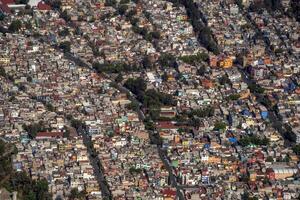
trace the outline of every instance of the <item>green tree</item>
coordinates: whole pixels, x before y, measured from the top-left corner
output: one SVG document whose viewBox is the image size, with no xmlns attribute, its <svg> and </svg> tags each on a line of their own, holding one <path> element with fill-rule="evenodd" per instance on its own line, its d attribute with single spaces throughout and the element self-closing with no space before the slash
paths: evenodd
<svg viewBox="0 0 300 200">
<path fill-rule="evenodd" d="M 71 18 L 68 13 L 67 10 L 63 10 L 65 11 L 61 12 L 60 17 L 60 18 L 64 19 L 67 23 L 68 22 L 72 19 Z"/>
<path fill-rule="evenodd" d="M 16 32 L 20 30 L 22 26 L 22 22 L 19 20 L 13 20 L 10 25 L 8 29 L 8 30 L 12 32 Z"/>
<path fill-rule="evenodd" d="M 119 73 L 117 77 L 115 79 L 116 82 L 119 83 L 123 81 L 123 77 L 121 73 Z"/>
<path fill-rule="evenodd" d="M 273 162 L 274 161 L 272 156 L 268 156 L 266 159 L 266 162 Z"/>
<path fill-rule="evenodd" d="M 28 4 L 29 0 L 16 0 L 16 4 Z"/>
<path fill-rule="evenodd" d="M 226 128 L 226 123 L 219 121 L 217 122 L 216 122 L 214 126 L 214 130 L 220 131 L 221 130 L 225 130 Z"/>
<path fill-rule="evenodd" d="M 240 94 L 233 94 L 229 95 L 226 99 L 228 100 L 235 101 L 239 99 L 240 98 Z"/>
<path fill-rule="evenodd" d="M 118 9 L 118 13 L 121 15 L 125 15 L 126 12 L 128 8 L 129 7 L 125 4 L 123 4 L 119 6 Z"/>
<path fill-rule="evenodd" d="M 139 104 L 136 102 L 132 102 L 126 106 L 128 107 L 126 108 L 136 111 L 139 109 Z"/>
<path fill-rule="evenodd" d="M 2 21 L 6 18 L 5 17 L 4 13 L 0 12 L 0 21 Z"/>
<path fill-rule="evenodd" d="M 116 0 L 105 0 L 105 6 L 109 6 L 114 7 L 116 6 L 117 2 Z"/>
<path fill-rule="evenodd" d="M 0 67 L 0 76 L 5 77 L 6 77 L 6 73 L 4 68 L 2 67 Z"/>
<path fill-rule="evenodd" d="M 146 81 L 145 83 L 144 79 L 140 78 L 132 79 L 134 78 L 129 78 L 124 84 L 124 86 L 130 90 L 133 94 L 138 95 L 145 91 L 147 86 Z"/>
<path fill-rule="evenodd" d="M 292 150 L 293 150 L 295 154 L 299 156 L 300 154 L 300 146 L 298 143 L 297 145 L 293 146 Z"/>
<path fill-rule="evenodd" d="M 71 50 L 71 45 L 70 41 L 63 41 L 65 42 L 61 42 L 59 46 L 60 50 L 61 48 L 66 54 L 66 52 L 70 52 Z"/>
<path fill-rule="evenodd" d="M 176 58 L 173 55 L 169 54 L 162 54 L 159 59 L 159 62 L 162 67 L 167 67 L 176 68 L 177 66 Z"/>
</svg>

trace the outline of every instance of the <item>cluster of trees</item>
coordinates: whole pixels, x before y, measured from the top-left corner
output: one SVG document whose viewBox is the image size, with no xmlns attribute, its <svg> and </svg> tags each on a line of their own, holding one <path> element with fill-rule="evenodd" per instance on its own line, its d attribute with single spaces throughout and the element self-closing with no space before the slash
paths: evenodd
<svg viewBox="0 0 300 200">
<path fill-rule="evenodd" d="M 178 64 L 177 64 L 175 56 L 174 56 L 170 54 L 164 53 L 166 54 L 161 54 L 160 59 L 159 57 L 159 62 L 162 67 L 164 67 L 177 68 L 178 66 Z"/>
<path fill-rule="evenodd" d="M 291 9 L 294 16 L 299 23 L 300 21 L 300 1 L 298 0 L 291 0 Z"/>
<path fill-rule="evenodd" d="M 229 76 L 224 75 L 223 76 L 219 78 L 219 83 L 222 85 L 228 84 L 231 85 L 231 82 L 229 78 L 227 77 Z"/>
<path fill-rule="evenodd" d="M 300 155 L 300 145 L 298 145 L 300 144 L 296 145 L 292 148 L 294 152 L 296 155 Z"/>
<path fill-rule="evenodd" d="M 190 118 L 194 116 L 196 116 L 200 118 L 212 117 L 214 114 L 214 108 L 210 106 L 207 107 L 202 109 L 196 109 L 189 112 L 188 115 Z"/>
<path fill-rule="evenodd" d="M 11 173 L 12 173 L 12 171 L 11 154 L 4 154 L 8 152 L 8 149 L 10 149 L 9 144 L 4 142 L 5 141 L 0 140 L 0 189 L 3 185 L 4 186 L 1 180 L 3 180 L 5 177 L 7 175 Z"/>
<path fill-rule="evenodd" d="M 143 94 L 145 91 L 147 87 L 147 85 L 145 81 L 143 80 L 145 79 L 140 78 L 132 79 L 134 78 L 130 78 L 124 83 L 124 87 L 125 87 L 129 90 L 134 94 L 138 96 Z"/>
<path fill-rule="evenodd" d="M 249 9 L 252 11 L 259 11 L 264 9 L 268 9 L 270 11 L 280 10 L 282 8 L 281 4 L 281 0 L 265 0 L 263 1 L 258 1 L 251 3 Z"/>
<path fill-rule="evenodd" d="M 71 51 L 71 45 L 70 41 L 64 41 L 60 43 L 59 48 L 61 49 L 66 53 Z"/>
<path fill-rule="evenodd" d="M 226 124 L 225 122 L 219 121 L 215 123 L 214 126 L 214 130 L 219 131 L 225 130 L 227 125 Z"/>
<path fill-rule="evenodd" d="M 269 140 L 269 139 L 265 137 L 263 138 L 258 137 L 258 136 L 253 135 L 251 136 L 245 136 L 240 139 L 239 142 L 242 146 L 247 146 L 251 144 L 255 145 L 264 146 L 268 145 L 270 141 Z"/>
<path fill-rule="evenodd" d="M 42 121 L 37 122 L 39 123 L 35 123 L 28 125 L 24 124 L 23 127 L 23 129 L 27 132 L 28 132 L 29 137 L 32 139 L 34 139 L 36 137 L 37 133 L 45 131 L 51 131 L 51 129 L 50 128 L 46 128 L 44 122 Z"/>
<path fill-rule="evenodd" d="M 125 14 L 127 20 L 130 21 L 130 22 L 132 26 L 132 30 L 136 33 L 142 35 L 144 39 L 150 42 L 154 42 L 154 40 L 158 40 L 160 38 L 160 34 L 157 30 L 150 32 L 145 28 L 142 28 L 138 26 L 138 18 L 135 17 L 136 13 L 136 10 L 131 10 Z M 128 5 L 124 5 L 122 7 L 126 6 Z M 119 10 L 121 7 L 120 5 Z"/>
<path fill-rule="evenodd" d="M 61 8 L 62 3 L 61 0 L 44 0 L 45 3 L 49 5 L 54 9 L 56 10 L 60 10 Z"/>
<path fill-rule="evenodd" d="M 33 180 L 24 172 L 17 172 L 13 170 L 12 166 L 11 154 L 4 155 L 12 147 L 8 144 L 0 140 L 0 188 L 4 187 L 10 192 L 17 191 L 20 199 L 35 200 L 41 200 L 39 199 L 47 200 L 51 200 L 52 198 L 51 194 L 48 191 L 48 182 L 44 179 L 37 180 Z M 16 154 L 16 150 L 11 153 Z"/>
<path fill-rule="evenodd" d="M 0 12 L 0 21 L 4 20 L 5 18 L 5 17 L 4 13 Z"/>
<path fill-rule="evenodd" d="M 60 18 L 64 19 L 66 22 L 69 22 L 71 19 L 70 15 L 68 14 L 67 10 L 64 10 L 64 11 L 60 13 Z"/>
<path fill-rule="evenodd" d="M 174 106 L 176 105 L 176 101 L 174 100 L 172 95 L 159 92 L 153 89 L 149 89 L 142 95 L 138 96 L 138 99 L 142 102 L 145 107 L 150 108 L 159 108 L 162 106 Z"/>
<path fill-rule="evenodd" d="M 256 94 L 260 94 L 264 93 L 264 89 L 260 86 L 254 83 L 250 84 L 248 86 L 250 90 L 250 92 Z"/>
<path fill-rule="evenodd" d="M 131 175 L 132 174 L 140 174 L 142 171 L 142 169 L 133 167 L 130 167 L 129 171 Z"/>
<path fill-rule="evenodd" d="M 115 0 L 105 0 L 105 6 L 109 6 L 114 7 L 117 5 L 117 1 Z"/>
<path fill-rule="evenodd" d="M 111 63 L 105 63 L 101 64 L 97 62 L 93 64 L 93 68 L 99 73 L 116 73 L 127 72 L 138 71 L 141 69 L 136 65 L 134 64 L 130 65 L 126 63 L 117 62 Z"/>
<path fill-rule="evenodd" d="M 133 25 L 132 30 L 136 33 L 142 35 L 144 39 L 150 42 L 153 42 L 154 38 L 156 40 L 160 38 L 160 33 L 157 31 L 147 32 L 149 31 L 145 28 L 140 28 L 139 26 L 135 25 Z"/>
<path fill-rule="evenodd" d="M 22 27 L 22 22 L 19 20 L 13 20 L 8 28 L 9 31 L 14 33 L 19 31 Z"/>
<path fill-rule="evenodd" d="M 77 188 L 73 188 L 70 192 L 69 198 L 71 199 L 69 200 L 84 200 L 86 196 L 86 191 L 84 190 L 79 192 Z"/>
<path fill-rule="evenodd" d="M 39 200 L 41 199 L 46 200 L 50 200 L 52 199 L 52 195 L 48 192 L 48 184 L 47 180 L 43 179 L 37 180 L 33 180 L 24 172 L 17 172 L 19 173 L 14 173 L 14 174 L 11 178 L 8 184 L 8 190 L 11 191 L 16 191 L 20 192 L 23 198 L 21 199 Z"/>
<path fill-rule="evenodd" d="M 234 101 L 239 99 L 240 98 L 240 94 L 232 94 L 227 97 L 225 98 L 228 100 Z"/>
<path fill-rule="evenodd" d="M 204 16 L 198 8 L 196 2 L 195 4 L 193 0 L 171 0 L 172 2 L 176 4 L 180 4 L 184 5 L 187 11 L 187 14 L 190 19 L 190 20 L 196 34 L 197 32 L 198 36 L 198 40 L 201 42 L 204 47 L 215 54 L 219 54 L 219 49 L 217 44 L 214 39 L 211 31 L 201 20 L 206 21 L 205 20 Z"/>
<path fill-rule="evenodd" d="M 0 67 L 0 76 L 5 77 L 6 77 L 6 72 L 4 68 L 2 67 Z"/>
<path fill-rule="evenodd" d="M 66 116 L 67 120 L 69 120 L 71 122 L 71 126 L 76 129 L 83 128 L 85 128 L 85 123 L 81 121 L 74 118 L 73 117 L 72 115 L 68 115 Z"/>
<path fill-rule="evenodd" d="M 158 119 L 159 117 L 160 110 L 161 106 L 172 106 L 176 105 L 176 101 L 174 100 L 172 95 L 163 93 L 155 90 L 153 89 L 146 90 L 147 86 L 145 81 L 141 78 L 135 78 L 137 79 L 129 78 L 124 84 L 124 86 L 134 94 L 137 95 L 138 100 L 142 103 L 144 108 L 146 108 L 151 119 L 154 120 Z"/>
<path fill-rule="evenodd" d="M 193 65 L 194 65 L 203 61 L 206 62 L 209 60 L 209 55 L 206 53 L 202 52 L 200 53 L 200 52 L 195 55 L 193 55 L 183 56 L 179 57 L 179 59 L 186 63 Z"/>
</svg>

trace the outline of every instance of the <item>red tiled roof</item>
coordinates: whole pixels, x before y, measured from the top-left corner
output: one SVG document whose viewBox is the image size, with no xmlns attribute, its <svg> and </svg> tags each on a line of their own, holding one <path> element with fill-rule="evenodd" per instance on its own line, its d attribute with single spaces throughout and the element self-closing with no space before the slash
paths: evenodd
<svg viewBox="0 0 300 200">
<path fill-rule="evenodd" d="M 14 4 L 15 4 L 15 0 L 0 0 L 0 2 L 3 2 L 1 3 L 7 5 Z"/>
<path fill-rule="evenodd" d="M 50 6 L 42 1 L 40 2 L 39 2 L 37 6 L 38 10 L 42 10 L 46 11 L 51 10 L 51 6 Z"/>
<path fill-rule="evenodd" d="M 2 11 L 2 12 L 10 14 L 11 12 L 11 10 L 10 9 L 4 1 L 5 0 L 0 0 L 0 11 Z"/>
<path fill-rule="evenodd" d="M 172 122 L 166 121 L 160 121 L 159 123 L 158 121 L 158 126 L 156 126 L 160 129 L 176 129 L 180 127 L 178 127 L 174 124 Z"/>
<path fill-rule="evenodd" d="M 36 138 L 50 138 L 59 137 L 63 137 L 63 132 L 39 132 L 38 134 L 37 132 Z"/>
<path fill-rule="evenodd" d="M 162 191 L 162 193 L 163 195 L 167 197 L 175 197 L 176 195 L 176 190 L 173 190 L 169 188 L 165 189 Z"/>
</svg>

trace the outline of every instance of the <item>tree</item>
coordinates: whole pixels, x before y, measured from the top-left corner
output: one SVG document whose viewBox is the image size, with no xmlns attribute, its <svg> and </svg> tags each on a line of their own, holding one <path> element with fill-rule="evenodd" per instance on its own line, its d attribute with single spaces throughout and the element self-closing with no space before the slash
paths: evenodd
<svg viewBox="0 0 300 200">
<path fill-rule="evenodd" d="M 29 0 L 16 0 L 16 4 L 28 4 Z"/>
<path fill-rule="evenodd" d="M 108 6 L 115 7 L 117 3 L 116 0 L 105 0 L 105 6 Z"/>
<path fill-rule="evenodd" d="M 179 58 L 179 59 L 186 63 L 193 65 L 194 65 L 203 61 L 206 62 L 208 61 L 209 57 L 210 56 L 206 53 L 198 52 L 200 53 L 195 54 L 197 55 L 193 55 L 183 56 Z"/>
<path fill-rule="evenodd" d="M 2 21 L 6 18 L 5 17 L 4 13 L 0 12 L 0 21 Z"/>
<path fill-rule="evenodd" d="M 133 110 L 133 111 L 137 111 L 139 108 L 139 104 L 137 102 L 133 102 L 133 100 L 131 103 L 127 105 L 127 108 Z"/>
<path fill-rule="evenodd" d="M 16 32 L 20 30 L 22 26 L 22 22 L 19 20 L 13 20 L 8 29 L 8 30 L 12 32 Z"/>
<path fill-rule="evenodd" d="M 121 15 L 124 15 L 126 12 L 128 8 L 129 7 L 125 4 L 121 4 L 123 5 L 120 5 L 118 9 L 118 13 Z"/>
<path fill-rule="evenodd" d="M 140 174 L 142 171 L 142 169 L 133 167 L 132 166 L 129 170 L 130 174 L 134 175 L 135 174 Z"/>
<path fill-rule="evenodd" d="M 121 4 L 126 4 L 130 3 L 130 0 L 121 0 L 120 3 Z"/>
<path fill-rule="evenodd" d="M 266 159 L 266 162 L 273 162 L 274 161 L 272 156 L 268 156 Z"/>
<path fill-rule="evenodd" d="M 6 77 L 6 73 L 4 68 L 2 67 L 0 67 L 0 76 L 5 77 Z"/>
<path fill-rule="evenodd" d="M 119 73 L 117 77 L 115 79 L 116 82 L 119 83 L 123 81 L 123 77 L 121 73 Z"/>
<path fill-rule="evenodd" d="M 71 189 L 69 197 L 71 200 L 79 199 L 82 200 L 85 198 L 85 193 L 87 192 L 83 191 L 79 192 L 77 188 L 72 188 L 74 189 Z"/>
<path fill-rule="evenodd" d="M 203 76 L 204 76 L 206 71 L 206 67 L 204 65 L 200 67 L 197 71 L 198 75 Z"/>
<path fill-rule="evenodd" d="M 228 100 L 235 101 L 239 99 L 240 98 L 240 94 L 233 94 L 229 95 L 226 99 Z"/>
<path fill-rule="evenodd" d="M 75 128 L 76 130 L 80 128 L 85 128 L 85 125 L 82 121 L 75 119 L 72 118 L 71 121 L 71 126 Z"/>
<path fill-rule="evenodd" d="M 27 132 L 30 138 L 33 139 L 36 137 L 37 133 L 48 130 L 45 127 L 43 122 L 41 120 L 40 122 L 31 124 L 29 125 L 25 125 L 24 123 L 23 128 L 26 132 Z"/>
<path fill-rule="evenodd" d="M 250 86 L 248 86 L 250 90 L 251 93 L 256 93 L 260 94 L 264 93 L 264 89 L 260 86 L 254 83 L 250 84 L 248 85 Z"/>
<path fill-rule="evenodd" d="M 54 107 L 51 103 L 47 103 L 46 105 L 46 109 L 51 112 L 55 112 L 55 108 Z"/>
<path fill-rule="evenodd" d="M 131 78 L 129 78 L 124 84 L 125 87 L 130 90 L 133 94 L 138 95 L 145 91 L 147 86 L 146 81 L 145 83 L 144 79 L 140 78 L 135 79 Z"/>
<path fill-rule="evenodd" d="M 229 84 L 231 84 L 231 82 L 229 78 L 227 77 L 229 76 L 224 75 L 219 79 L 219 83 L 222 85 Z"/>
<path fill-rule="evenodd" d="M 240 141 L 239 141 L 242 146 L 247 146 L 251 144 L 256 145 L 263 146 L 267 146 L 269 143 L 269 139 L 265 137 L 264 138 L 260 138 L 257 136 L 255 135 L 251 135 L 253 136 L 245 136 L 240 139 Z"/>
<path fill-rule="evenodd" d="M 210 106 L 207 107 L 202 109 L 196 109 L 189 112 L 188 115 L 190 118 L 196 116 L 199 118 L 203 118 L 212 117 L 214 114 L 214 108 Z"/>
<path fill-rule="evenodd" d="M 299 156 L 300 154 L 300 145 L 299 144 L 294 146 L 292 147 L 294 148 L 292 148 L 295 154 Z"/>
<path fill-rule="evenodd" d="M 65 42 L 61 42 L 59 46 L 60 50 L 61 48 L 66 54 L 66 52 L 70 52 L 71 50 L 71 43 L 68 41 L 63 41 Z"/>
<path fill-rule="evenodd" d="M 37 194 L 36 193 L 37 199 L 47 199 L 49 197 L 48 190 L 48 182 L 44 179 L 40 180 L 38 180 L 35 185 L 34 188 Z"/>
<path fill-rule="evenodd" d="M 60 1 L 62 0 L 52 0 L 46 3 L 50 3 L 49 4 L 52 8 L 56 10 L 60 10 L 62 2 Z"/>
<path fill-rule="evenodd" d="M 155 39 L 160 39 L 160 32 L 156 31 L 152 31 L 154 32 L 151 32 L 152 37 Z"/>
<path fill-rule="evenodd" d="M 60 18 L 64 19 L 67 23 L 68 22 L 72 19 L 71 18 L 68 13 L 67 10 L 65 10 L 60 14 Z"/>
<path fill-rule="evenodd" d="M 167 67 L 176 68 L 177 66 L 176 58 L 173 55 L 169 54 L 162 54 L 159 59 L 159 62 L 162 67 Z"/>
<path fill-rule="evenodd" d="M 217 122 L 216 122 L 214 126 L 214 130 L 220 131 L 221 130 L 225 130 L 226 128 L 226 123 L 219 121 Z"/>
<path fill-rule="evenodd" d="M 142 61 L 142 64 L 145 69 L 147 69 L 151 68 L 151 62 L 148 56 L 145 56 Z"/>
</svg>

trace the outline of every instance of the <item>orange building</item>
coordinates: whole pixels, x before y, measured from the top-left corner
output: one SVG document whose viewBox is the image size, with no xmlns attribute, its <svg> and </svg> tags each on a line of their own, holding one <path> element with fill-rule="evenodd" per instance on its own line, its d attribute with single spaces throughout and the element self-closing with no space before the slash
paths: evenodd
<svg viewBox="0 0 300 200">
<path fill-rule="evenodd" d="M 201 82 L 203 87 L 207 89 L 214 87 L 214 85 L 212 81 L 207 79 L 202 79 Z"/>
<path fill-rule="evenodd" d="M 233 62 L 232 58 L 228 57 L 226 58 L 225 58 L 219 62 L 219 66 L 223 68 L 231 68 L 233 66 Z"/>
<path fill-rule="evenodd" d="M 210 67 L 215 68 L 213 67 L 217 67 L 218 59 L 216 56 L 210 56 L 209 60 L 210 66 Z"/>
</svg>

